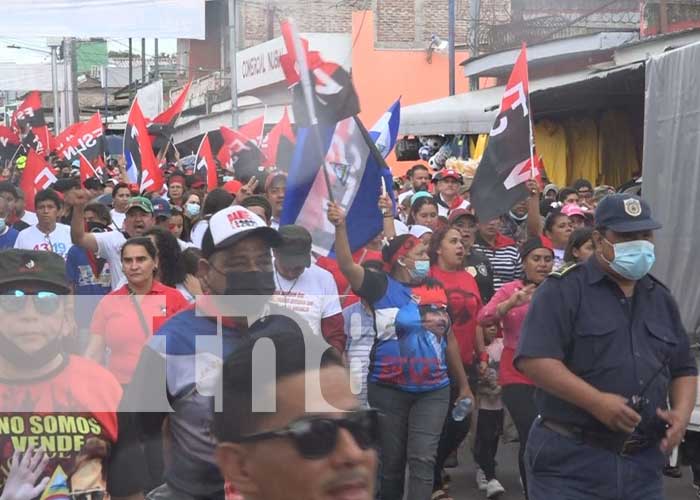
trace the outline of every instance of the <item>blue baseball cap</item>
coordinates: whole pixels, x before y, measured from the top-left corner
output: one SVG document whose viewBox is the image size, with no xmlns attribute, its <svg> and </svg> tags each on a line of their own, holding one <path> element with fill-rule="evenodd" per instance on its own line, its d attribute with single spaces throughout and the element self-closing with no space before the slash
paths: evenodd
<svg viewBox="0 0 700 500">
<path fill-rule="evenodd" d="M 153 213 L 156 218 L 161 217 L 170 217 L 172 214 L 172 209 L 170 204 L 167 199 L 161 198 L 153 198 L 151 201 L 153 208 Z"/>
<path fill-rule="evenodd" d="M 606 196 L 598 203 L 595 214 L 596 225 L 600 227 L 604 227 L 619 233 L 626 233 L 661 229 L 662 225 L 652 218 L 651 209 L 648 203 L 644 200 L 635 195 L 624 193 L 619 193 Z"/>
</svg>

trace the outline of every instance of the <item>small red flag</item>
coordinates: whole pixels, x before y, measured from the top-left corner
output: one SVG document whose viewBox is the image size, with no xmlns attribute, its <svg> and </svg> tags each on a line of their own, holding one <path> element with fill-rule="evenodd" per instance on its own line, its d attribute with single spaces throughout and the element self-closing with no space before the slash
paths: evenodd
<svg viewBox="0 0 700 500">
<path fill-rule="evenodd" d="M 274 126 L 262 142 L 260 149 L 264 156 L 263 166 L 270 167 L 277 165 L 278 147 L 279 149 L 280 140 L 284 137 L 288 139 L 291 144 L 295 144 L 295 137 L 292 128 L 287 109 L 285 109 L 283 116 L 280 122 Z"/>
<path fill-rule="evenodd" d="M 103 143 L 104 137 L 104 132 L 101 117 L 99 111 L 87 121 L 72 125 L 61 133 L 55 140 L 56 146 L 55 150 L 57 154 L 67 161 L 71 161 L 77 158 L 79 154 L 83 154 L 88 158 L 92 159 L 103 154 L 104 147 Z"/>
<path fill-rule="evenodd" d="M 239 155 L 242 151 L 256 149 L 260 150 L 264 129 L 264 115 L 253 120 L 242 126 L 237 130 L 230 129 L 224 126 L 220 127 L 223 143 L 217 157 L 223 168 L 231 168 L 233 162 L 231 162 L 232 158 Z"/>
<path fill-rule="evenodd" d="M 140 192 L 160 192 L 163 186 L 163 177 L 154 154 L 143 114 L 137 100 L 134 101 L 128 117 L 124 137 L 124 154 L 127 165 L 127 173 L 131 181 L 138 183 Z"/>
<path fill-rule="evenodd" d="M 186 86 L 172 105 L 172 106 L 156 117 L 151 122 L 164 125 L 174 126 L 176 122 L 183 110 L 192 84 L 191 80 Z"/>
<path fill-rule="evenodd" d="M 31 211 L 35 210 L 34 200 L 36 193 L 51 186 L 57 179 L 52 169 L 43 157 L 33 149 L 30 149 L 27 156 L 26 165 L 21 178 L 20 187 L 25 195 L 25 204 L 27 209 Z"/>
<path fill-rule="evenodd" d="M 33 127 L 40 127 L 46 124 L 43 112 L 40 92 L 36 91 L 32 91 L 27 96 L 14 113 L 12 119 L 12 127 L 19 133 L 23 132 L 26 126 Z"/>
</svg>

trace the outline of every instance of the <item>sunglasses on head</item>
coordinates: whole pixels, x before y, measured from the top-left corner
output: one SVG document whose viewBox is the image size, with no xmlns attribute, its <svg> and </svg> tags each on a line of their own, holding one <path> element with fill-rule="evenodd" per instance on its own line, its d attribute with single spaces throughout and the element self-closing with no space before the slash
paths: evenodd
<svg viewBox="0 0 700 500">
<path fill-rule="evenodd" d="M 30 297 L 33 302 L 34 307 L 40 314 L 50 314 L 56 312 L 59 307 L 61 298 L 56 293 L 48 291 L 39 291 L 34 293 L 28 294 L 21 290 L 11 290 L 5 292 L 0 295 L 0 308 L 7 312 L 11 313 L 21 311 L 25 306 Z"/>
<path fill-rule="evenodd" d="M 273 431 L 259 433 L 242 437 L 237 441 L 241 443 L 252 442 L 276 438 L 291 438 L 298 452 L 303 458 L 312 460 L 324 458 L 335 450 L 340 429 L 346 429 L 361 449 L 366 450 L 376 445 L 378 436 L 378 413 L 374 410 L 357 410 L 346 414 L 346 418 L 328 418 L 315 416 L 300 419 L 293 422 L 284 428 Z"/>
</svg>

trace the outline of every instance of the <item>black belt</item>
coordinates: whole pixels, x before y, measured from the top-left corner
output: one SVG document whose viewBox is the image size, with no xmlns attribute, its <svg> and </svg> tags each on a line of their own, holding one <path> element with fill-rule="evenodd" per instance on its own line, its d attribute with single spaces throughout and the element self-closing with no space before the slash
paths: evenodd
<svg viewBox="0 0 700 500">
<path fill-rule="evenodd" d="M 571 424 L 554 421 L 550 419 L 541 419 L 541 425 L 546 428 L 564 437 L 575 440 L 592 447 L 609 451 L 622 456 L 630 456 L 641 452 L 657 444 L 653 441 L 635 434 L 625 435 L 608 432 L 593 431 Z"/>
</svg>

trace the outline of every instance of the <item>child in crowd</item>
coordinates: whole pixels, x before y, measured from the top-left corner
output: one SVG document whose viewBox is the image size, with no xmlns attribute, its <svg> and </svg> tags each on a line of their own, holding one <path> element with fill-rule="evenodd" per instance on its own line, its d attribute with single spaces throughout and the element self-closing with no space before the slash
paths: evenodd
<svg viewBox="0 0 700 500">
<path fill-rule="evenodd" d="M 503 349 L 503 338 L 499 334 L 499 323 L 495 322 L 490 324 L 482 326 L 484 341 L 486 347 L 481 356 L 479 367 L 479 379 L 477 389 L 477 397 L 478 413 L 475 444 L 474 449 L 474 459 L 478 466 L 476 477 L 477 487 L 486 493 L 486 498 L 493 498 L 503 493 L 505 489 L 496 478 L 495 470 L 496 464 L 495 458 L 498 447 L 499 437 L 502 433 L 504 413 L 501 397 L 501 387 L 498 382 L 498 369 Z"/>
</svg>

